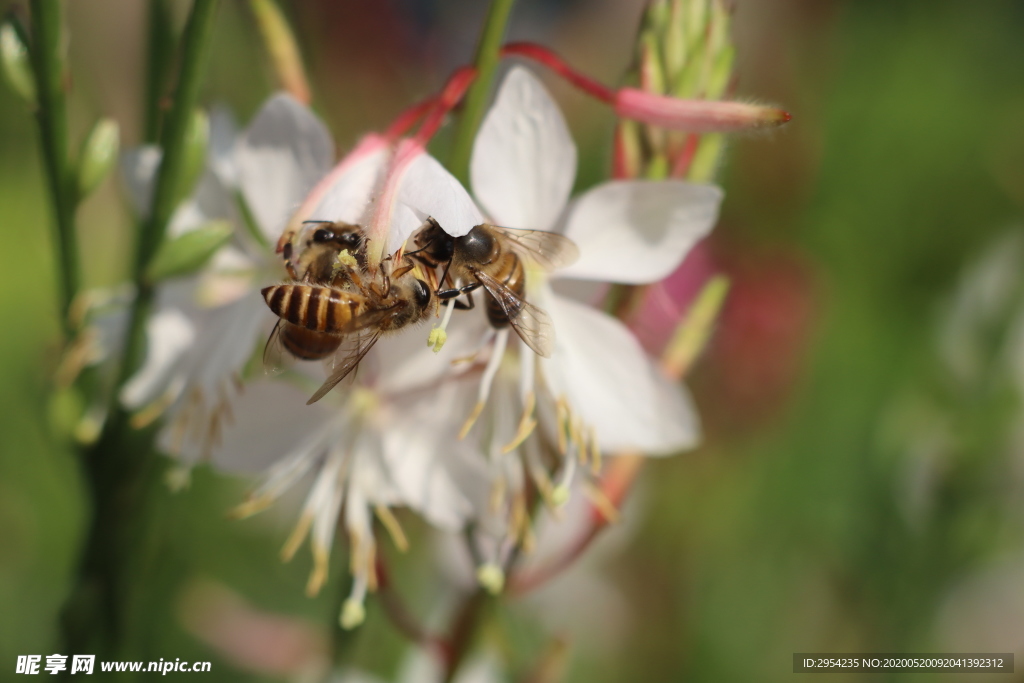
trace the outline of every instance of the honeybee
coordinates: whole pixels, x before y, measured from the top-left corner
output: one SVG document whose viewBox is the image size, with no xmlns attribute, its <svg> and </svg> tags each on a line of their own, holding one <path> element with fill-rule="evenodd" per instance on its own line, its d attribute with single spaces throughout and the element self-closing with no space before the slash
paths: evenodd
<svg viewBox="0 0 1024 683">
<path fill-rule="evenodd" d="M 578 249 L 572 241 L 560 234 L 539 230 L 511 229 L 488 224 L 474 226 L 465 236 L 451 237 L 433 218 L 427 218 L 428 224 L 416 235 L 415 242 L 419 250 L 406 254 L 433 268 L 445 267 L 435 294 L 441 302 L 467 294 L 467 302 L 454 301 L 452 305 L 465 309 L 474 307 L 472 292 L 482 286 L 489 295 L 485 302 L 488 319 L 492 326 L 498 329 L 510 326 L 527 346 L 542 357 L 550 357 L 553 351 L 552 325 L 549 314 L 525 300 L 526 265 L 536 266 L 547 271 L 570 264 L 578 258 Z"/>
<path fill-rule="evenodd" d="M 285 242 L 280 250 L 289 276 L 296 281 L 323 284 L 340 284 L 337 279 L 350 280 L 350 271 L 354 268 L 365 270 L 365 240 L 361 226 L 345 223 L 312 220 L 304 222 L 298 242 L 302 249 L 296 250 L 292 241 Z M 352 258 L 341 258 L 345 253 Z"/>
<path fill-rule="evenodd" d="M 389 260 L 371 281 L 365 269 L 365 239 L 359 226 L 334 223 L 320 223 L 300 254 L 290 254 L 286 244 L 283 254 L 296 281 L 263 288 L 262 294 L 269 308 L 279 319 L 268 341 L 263 362 L 271 369 L 278 365 L 280 348 L 291 356 L 304 360 L 319 360 L 334 355 L 332 373 L 306 404 L 315 403 L 353 371 L 381 336 L 422 320 L 429 316 L 435 301 L 434 289 L 418 276 L 433 279 L 422 273 L 417 263 L 405 256 L 397 268 Z"/>
</svg>

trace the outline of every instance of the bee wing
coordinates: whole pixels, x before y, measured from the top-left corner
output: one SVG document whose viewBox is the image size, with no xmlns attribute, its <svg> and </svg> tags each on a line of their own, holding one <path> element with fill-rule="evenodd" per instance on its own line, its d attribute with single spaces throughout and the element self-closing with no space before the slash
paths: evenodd
<svg viewBox="0 0 1024 683">
<path fill-rule="evenodd" d="M 335 367 L 333 372 L 307 402 L 308 406 L 318 401 L 349 375 L 357 366 L 381 336 L 381 332 L 377 331 L 364 341 L 360 337 L 355 345 L 340 357 L 335 357 Z"/>
<path fill-rule="evenodd" d="M 265 373 L 269 375 L 277 375 L 284 371 L 294 360 L 294 357 L 286 351 L 281 340 L 281 332 L 284 321 L 282 319 L 278 319 L 266 342 L 263 355 L 263 365 Z"/>
<path fill-rule="evenodd" d="M 542 230 L 518 229 L 508 228 L 487 224 L 488 228 L 497 232 L 509 240 L 509 245 L 523 258 L 547 271 L 551 271 L 574 263 L 579 257 L 578 247 L 573 241 L 561 234 Z"/>
<path fill-rule="evenodd" d="M 512 327 L 525 344 L 537 354 L 546 358 L 552 356 L 554 344 L 554 329 L 549 315 L 543 310 L 531 304 L 498 280 L 479 270 L 474 270 L 474 276 L 501 307 Z"/>
</svg>

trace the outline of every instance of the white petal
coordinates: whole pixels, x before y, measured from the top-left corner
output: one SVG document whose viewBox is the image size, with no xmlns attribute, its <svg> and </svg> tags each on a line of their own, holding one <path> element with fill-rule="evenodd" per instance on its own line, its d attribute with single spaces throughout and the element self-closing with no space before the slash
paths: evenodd
<svg viewBox="0 0 1024 683">
<path fill-rule="evenodd" d="M 340 221 L 354 224 L 365 225 L 369 217 L 372 200 L 382 180 L 390 156 L 386 148 L 382 147 L 356 159 L 344 159 L 326 179 L 323 187 L 318 186 L 316 191 L 320 196 L 303 218 L 313 220 Z"/>
<path fill-rule="evenodd" d="M 200 178 L 190 198 L 179 205 L 172 217 L 168 230 L 170 236 L 175 237 L 215 220 L 237 220 L 237 213 L 233 196 L 213 170 L 207 169 Z"/>
<path fill-rule="evenodd" d="M 558 272 L 558 277 L 566 277 L 635 284 L 654 282 L 664 278 L 676 268 L 696 242 L 708 234 L 716 222 L 723 193 L 718 187 L 678 181 L 611 181 L 590 190 L 575 201 L 568 212 L 564 234 L 575 241 L 580 251 L 580 260 Z"/>
<path fill-rule="evenodd" d="M 236 157 L 239 185 L 259 227 L 271 242 L 276 241 L 291 214 L 310 190 L 330 169 L 334 152 L 330 134 L 320 120 L 305 107 L 289 95 L 283 93 L 274 96 L 265 104 L 239 140 Z"/>
<path fill-rule="evenodd" d="M 504 226 L 518 228 L 551 229 L 566 205 L 575 177 L 577 157 L 575 147 L 565 121 L 558 107 L 541 83 L 526 68 L 514 67 L 504 79 L 494 104 L 484 119 L 474 144 L 471 162 L 471 180 L 474 193 L 493 221 Z"/>
<path fill-rule="evenodd" d="M 212 395 L 234 376 L 239 374 L 259 344 L 263 343 L 273 324 L 273 315 L 267 310 L 265 302 L 258 291 L 252 291 L 246 295 L 227 305 L 203 311 L 198 336 L 196 340 L 196 353 L 192 354 L 192 382 L 208 395 Z"/>
<path fill-rule="evenodd" d="M 699 433 L 696 413 L 684 388 L 667 380 L 646 355 L 634 336 L 621 322 L 602 312 L 561 297 L 551 295 L 544 298 L 544 303 L 554 322 L 557 332 L 555 353 L 551 359 L 541 359 L 541 368 L 552 394 L 567 398 L 571 407 L 587 425 L 595 429 L 598 442 L 603 451 L 638 450 L 649 455 L 669 454 L 696 445 Z"/>
<path fill-rule="evenodd" d="M 465 358 L 480 350 L 480 342 L 489 325 L 481 311 L 476 314 L 456 312 L 447 328 L 447 339 L 440 352 L 435 353 L 426 343 L 430 327 L 420 326 L 380 341 L 374 351 L 378 370 L 373 379 L 373 385 L 377 391 L 387 395 L 397 395 L 426 386 L 445 376 L 460 374 L 469 368 L 470 363 L 452 364 L 456 359 Z"/>
<path fill-rule="evenodd" d="M 125 384 L 120 395 L 121 402 L 129 409 L 137 409 L 156 399 L 167 387 L 171 376 L 179 360 L 192 347 L 196 334 L 193 322 L 178 309 L 168 309 L 157 312 L 148 322 L 146 329 L 148 346 L 146 360 L 137 373 Z"/>
<path fill-rule="evenodd" d="M 460 392 L 456 383 L 447 383 L 431 391 L 405 395 L 390 404 L 386 412 L 380 416 L 384 460 L 387 464 L 390 476 L 406 503 L 434 525 L 446 529 L 458 529 L 468 520 L 473 511 L 473 506 L 465 493 L 476 487 L 485 490 L 490 489 L 479 465 L 479 458 L 474 458 L 466 442 L 457 440 L 456 435 L 461 422 L 468 413 L 471 402 L 462 399 L 470 397 L 468 392 Z"/>
<path fill-rule="evenodd" d="M 225 429 L 221 446 L 214 451 L 214 463 L 224 471 L 248 474 L 259 472 L 288 456 L 293 455 L 297 458 L 312 455 L 313 450 L 321 448 L 323 424 L 333 418 L 327 407 L 306 406 L 307 392 L 283 381 L 261 379 L 245 385 L 244 391 L 232 406 L 233 420 Z"/>
<path fill-rule="evenodd" d="M 215 105 L 210 112 L 210 133 L 207 160 L 207 164 L 226 187 L 235 187 L 237 183 L 237 172 L 234 155 L 238 129 L 234 118 L 231 112 L 225 105 Z"/>
<path fill-rule="evenodd" d="M 163 154 L 157 145 L 145 145 L 127 150 L 121 155 L 120 163 L 122 178 L 131 204 L 136 213 L 142 217 L 148 216 L 151 204 L 156 175 Z"/>
<path fill-rule="evenodd" d="M 422 154 L 413 161 L 406 172 L 397 196 L 398 205 L 392 222 L 390 250 L 397 249 L 422 222 L 427 217 L 432 215 L 451 236 L 465 235 L 474 226 L 484 222 L 483 216 L 465 188 L 434 158 L 428 154 Z"/>
</svg>

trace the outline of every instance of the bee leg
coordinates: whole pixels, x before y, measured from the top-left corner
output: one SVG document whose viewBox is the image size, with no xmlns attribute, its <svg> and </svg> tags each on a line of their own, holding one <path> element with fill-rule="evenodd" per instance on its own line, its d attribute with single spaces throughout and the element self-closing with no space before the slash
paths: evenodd
<svg viewBox="0 0 1024 683">
<path fill-rule="evenodd" d="M 458 288 L 452 288 L 444 290 L 440 290 L 435 293 L 437 297 L 443 300 L 454 298 L 462 294 L 468 294 L 477 289 L 482 285 L 478 282 L 474 282 Z"/>
<path fill-rule="evenodd" d="M 456 309 L 461 310 L 471 310 L 475 307 L 475 303 L 471 291 L 466 293 L 466 301 L 461 301 L 457 299 L 454 300 L 454 305 Z"/>
<path fill-rule="evenodd" d="M 414 269 L 412 268 L 416 267 L 412 265 L 408 265 L 400 268 L 396 270 L 392 273 L 391 277 L 397 279 Z"/>
</svg>

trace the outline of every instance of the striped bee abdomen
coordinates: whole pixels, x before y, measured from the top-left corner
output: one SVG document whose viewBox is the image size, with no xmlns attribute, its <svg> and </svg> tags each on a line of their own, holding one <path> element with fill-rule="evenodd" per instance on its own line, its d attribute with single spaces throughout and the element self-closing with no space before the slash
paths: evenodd
<svg viewBox="0 0 1024 683">
<path fill-rule="evenodd" d="M 270 310 L 284 320 L 303 328 L 320 332 L 337 333 L 344 331 L 351 321 L 365 305 L 365 299 L 360 295 L 327 287 L 301 284 L 284 284 L 263 288 L 262 294 Z"/>
</svg>

